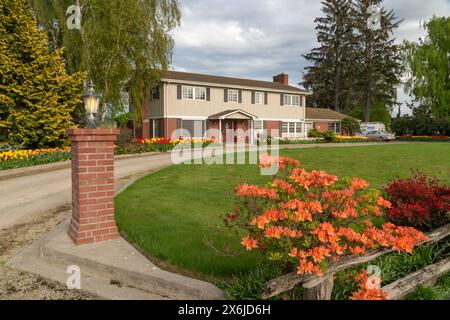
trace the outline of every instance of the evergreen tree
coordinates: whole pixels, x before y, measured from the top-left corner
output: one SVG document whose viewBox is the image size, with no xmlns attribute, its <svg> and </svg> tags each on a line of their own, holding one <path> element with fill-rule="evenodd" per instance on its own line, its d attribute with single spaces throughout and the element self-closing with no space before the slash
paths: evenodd
<svg viewBox="0 0 450 320">
<path fill-rule="evenodd" d="M 311 101 L 313 106 L 320 107 L 326 107 L 345 112 L 349 112 L 349 94 L 352 84 L 352 74 L 354 66 L 353 47 L 354 40 L 352 20 L 351 18 L 352 6 L 351 1 L 347 0 L 326 0 L 322 2 L 322 10 L 324 17 L 315 18 L 317 35 L 317 40 L 320 46 L 311 50 L 312 51 L 302 57 L 311 62 L 312 66 L 306 68 L 307 74 L 305 75 L 303 84 L 305 88 L 312 91 Z"/>
<path fill-rule="evenodd" d="M 0 127 L 7 131 L 10 139 L 30 147 L 46 147 L 59 146 L 65 142 L 65 131 L 72 123 L 71 113 L 77 105 L 81 104 L 81 94 L 83 74 L 78 73 L 71 76 L 66 73 L 65 67 L 62 57 L 62 50 L 49 51 L 48 46 L 47 35 L 39 30 L 36 21 L 26 0 L 0 0 Z"/>
<path fill-rule="evenodd" d="M 171 60 L 174 44 L 170 33 L 180 22 L 180 13 L 178 0 L 76 0 L 31 0 L 33 4 L 40 21 L 50 33 L 58 35 L 57 40 L 57 46 L 64 46 L 66 59 L 71 72 L 86 71 L 102 97 L 102 110 L 104 115 L 108 106 L 116 109 L 121 108 L 123 101 L 123 92 L 127 91 L 133 104 L 139 106 L 147 99 L 152 87 L 158 84 L 162 73 L 167 70 Z M 81 30 L 75 30 L 68 29 L 66 11 L 69 6 L 78 3 L 82 8 Z M 139 117 L 140 108 L 133 108 L 138 112 L 135 116 Z"/>
<path fill-rule="evenodd" d="M 400 46 L 395 43 L 394 32 L 398 27 L 401 21 L 397 19 L 393 11 L 386 11 L 383 7 L 380 12 L 381 20 L 381 28 L 373 30 L 368 27 L 368 23 L 371 13 L 367 11 L 371 5 L 381 6 L 383 0 L 355 0 L 354 12 L 357 44 L 355 48 L 356 56 L 357 71 L 355 75 L 355 89 L 363 107 L 364 121 L 368 122 L 371 121 L 371 111 L 375 106 L 379 107 L 380 102 L 387 112 L 395 106 L 397 95 L 397 87 L 400 82 L 401 73 L 400 50 Z"/>
<path fill-rule="evenodd" d="M 404 46 L 404 60 L 407 73 L 410 76 L 406 83 L 406 91 L 414 96 L 415 100 L 421 105 L 430 108 L 432 112 L 432 116 L 438 119 L 450 118 L 450 17 L 434 17 L 424 26 L 428 33 L 425 39 L 420 39 L 418 43 L 405 41 Z"/>
</svg>

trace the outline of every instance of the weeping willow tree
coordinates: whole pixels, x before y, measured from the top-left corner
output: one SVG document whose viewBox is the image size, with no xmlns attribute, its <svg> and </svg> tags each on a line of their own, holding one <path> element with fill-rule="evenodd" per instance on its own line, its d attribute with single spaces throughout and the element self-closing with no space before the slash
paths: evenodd
<svg viewBox="0 0 450 320">
<path fill-rule="evenodd" d="M 74 5 L 74 0 L 30 0 L 41 25 L 49 34 L 55 48 L 64 47 L 65 58 L 70 72 L 85 71 L 88 75 L 87 79 L 92 80 L 102 97 L 102 112 L 104 116 L 108 106 L 114 111 L 121 109 L 123 102 L 123 93 L 127 92 L 133 105 L 140 106 L 148 98 L 151 88 L 158 84 L 162 74 L 170 66 L 174 45 L 170 32 L 180 24 L 181 17 L 178 0 L 76 0 L 75 4 L 81 7 L 81 22 L 78 28 L 72 28 L 76 12 L 67 10 Z M 132 108 L 136 111 L 135 117 L 139 119 L 141 115 L 141 108 Z"/>
<path fill-rule="evenodd" d="M 450 119 L 450 17 L 434 17 L 424 26 L 427 33 L 425 39 L 420 39 L 418 43 L 406 41 L 404 43 L 404 61 L 408 77 L 406 83 L 405 88 L 407 93 L 411 94 L 419 105 L 429 108 L 432 112 L 433 117 L 446 119 Z"/>
</svg>

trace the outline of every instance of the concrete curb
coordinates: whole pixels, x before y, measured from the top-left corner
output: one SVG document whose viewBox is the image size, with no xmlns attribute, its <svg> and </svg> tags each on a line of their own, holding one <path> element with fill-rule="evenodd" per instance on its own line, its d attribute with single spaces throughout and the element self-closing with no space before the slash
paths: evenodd
<svg viewBox="0 0 450 320">
<path fill-rule="evenodd" d="M 224 299 L 224 292 L 211 284 L 206 282 L 171 273 L 160 269 L 137 251 L 123 239 L 109 241 L 97 244 L 78 247 L 73 244 L 67 235 L 68 221 L 66 221 L 42 237 L 6 264 L 10 267 L 26 272 L 30 272 L 61 283 L 65 285 L 68 277 L 66 270 L 68 266 L 75 265 L 80 267 L 82 274 L 82 289 L 103 299 L 118 299 L 122 300 L 135 299 L 143 299 L 218 300 Z M 110 285 L 117 282 L 121 287 Z"/>
</svg>

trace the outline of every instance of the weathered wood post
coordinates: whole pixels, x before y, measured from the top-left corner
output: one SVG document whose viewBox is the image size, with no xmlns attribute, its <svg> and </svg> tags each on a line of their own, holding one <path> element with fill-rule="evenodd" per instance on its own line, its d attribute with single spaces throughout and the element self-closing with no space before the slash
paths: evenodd
<svg viewBox="0 0 450 320">
<path fill-rule="evenodd" d="M 68 129 L 67 133 L 72 143 L 72 217 L 68 234 L 76 245 L 80 245 L 115 239 L 119 237 L 118 231 L 115 220 L 114 209 L 114 144 L 120 131 L 116 129 Z"/>
<path fill-rule="evenodd" d="M 334 274 L 332 274 L 324 277 L 322 282 L 319 284 L 311 284 L 314 286 L 309 286 L 307 282 L 302 286 L 304 287 L 303 300 L 331 300 L 332 291 L 334 286 Z"/>
</svg>

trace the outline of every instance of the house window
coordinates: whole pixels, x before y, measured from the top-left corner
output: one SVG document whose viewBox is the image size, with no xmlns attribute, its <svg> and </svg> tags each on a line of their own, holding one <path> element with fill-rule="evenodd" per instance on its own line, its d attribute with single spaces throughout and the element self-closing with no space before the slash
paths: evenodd
<svg viewBox="0 0 450 320">
<path fill-rule="evenodd" d="M 199 100 L 206 101 L 206 97 L 207 93 L 206 92 L 206 88 L 202 87 L 196 87 L 195 90 L 195 100 Z"/>
<path fill-rule="evenodd" d="M 160 91 L 159 87 L 154 87 L 156 88 L 153 88 L 151 93 L 152 99 L 153 100 L 159 100 L 160 98 Z"/>
<path fill-rule="evenodd" d="M 340 134 L 341 132 L 341 123 L 339 122 L 335 123 L 330 123 L 329 128 L 329 130 L 335 133 Z"/>
<path fill-rule="evenodd" d="M 183 86 L 182 89 L 182 96 L 183 100 L 197 100 L 206 101 L 207 92 L 206 88 L 202 87 Z"/>
<path fill-rule="evenodd" d="M 289 123 L 289 133 L 295 134 L 296 132 L 296 123 Z"/>
<path fill-rule="evenodd" d="M 282 136 L 285 137 L 291 138 L 302 137 L 304 136 L 302 123 L 300 122 L 283 122 L 282 125 Z"/>
<path fill-rule="evenodd" d="M 305 125 L 306 133 L 310 133 L 308 132 L 314 128 L 314 127 L 313 123 L 306 123 Z"/>
<path fill-rule="evenodd" d="M 292 95 L 284 95 L 284 105 L 287 106 L 300 106 L 300 96 Z"/>
<path fill-rule="evenodd" d="M 200 138 L 204 136 L 205 132 L 205 122 L 201 120 L 182 120 L 182 129 L 187 130 L 185 131 L 189 132 L 190 137 Z"/>
<path fill-rule="evenodd" d="M 257 130 L 262 130 L 263 128 L 263 121 L 259 121 L 261 120 L 257 121 L 254 121 L 254 129 Z"/>
<path fill-rule="evenodd" d="M 239 90 L 228 89 L 228 102 L 233 102 L 238 103 L 239 101 Z"/>
<path fill-rule="evenodd" d="M 265 103 L 264 99 L 265 101 L 265 94 L 262 92 L 256 92 L 254 93 L 255 95 L 255 104 L 263 104 Z"/>
<path fill-rule="evenodd" d="M 162 131 L 161 128 L 161 120 L 159 119 L 154 119 L 153 122 L 153 137 L 158 138 L 163 137 Z"/>
</svg>

